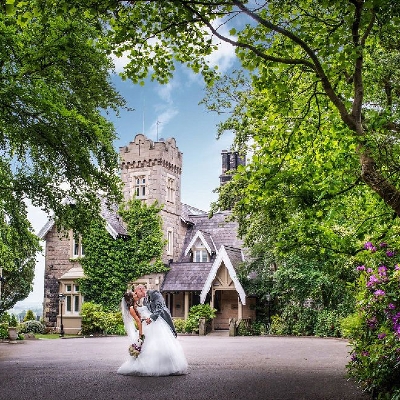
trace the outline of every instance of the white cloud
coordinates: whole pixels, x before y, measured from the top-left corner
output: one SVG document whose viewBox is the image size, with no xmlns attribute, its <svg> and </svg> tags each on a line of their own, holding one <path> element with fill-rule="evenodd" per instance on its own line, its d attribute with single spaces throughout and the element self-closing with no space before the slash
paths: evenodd
<svg viewBox="0 0 400 400">
<path fill-rule="evenodd" d="M 115 68 L 115 72 L 118 73 L 124 72 L 123 71 L 125 66 L 129 63 L 128 52 L 124 52 L 122 56 L 120 57 L 115 56 L 117 55 L 112 54 L 111 58 L 112 58 Z"/>
<path fill-rule="evenodd" d="M 212 36 L 212 43 L 218 45 L 218 50 L 206 57 L 206 61 L 212 66 L 218 66 L 218 71 L 223 74 L 232 67 L 236 59 L 235 47 L 228 43 L 223 41 L 215 36 Z M 217 20 L 213 25 L 217 28 L 219 33 L 225 37 L 232 40 L 236 39 L 235 37 L 229 34 L 229 27 L 225 24 L 221 25 L 221 21 Z"/>
<path fill-rule="evenodd" d="M 177 109 L 171 107 L 157 115 L 157 117 L 155 121 L 153 121 L 150 127 L 146 133 L 146 136 L 153 139 L 153 140 L 157 140 L 161 138 L 161 134 L 167 124 L 179 113 Z"/>
</svg>

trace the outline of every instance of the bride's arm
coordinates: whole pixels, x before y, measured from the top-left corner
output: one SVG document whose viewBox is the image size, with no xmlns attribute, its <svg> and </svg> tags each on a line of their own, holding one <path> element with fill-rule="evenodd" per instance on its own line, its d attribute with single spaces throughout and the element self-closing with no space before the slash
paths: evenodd
<svg viewBox="0 0 400 400">
<path fill-rule="evenodd" d="M 136 321 L 139 333 L 139 338 L 142 338 L 143 333 L 142 330 L 142 322 L 138 313 L 134 307 L 135 306 L 130 306 L 129 310 L 131 315 L 135 321 Z"/>
</svg>

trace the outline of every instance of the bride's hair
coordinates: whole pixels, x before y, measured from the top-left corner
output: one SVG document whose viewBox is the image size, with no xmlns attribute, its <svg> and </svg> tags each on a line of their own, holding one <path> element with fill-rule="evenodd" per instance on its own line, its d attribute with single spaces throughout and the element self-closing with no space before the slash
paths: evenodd
<svg viewBox="0 0 400 400">
<path fill-rule="evenodd" d="M 128 292 L 124 294 L 124 298 L 126 305 L 128 309 L 132 306 L 133 306 L 134 302 L 133 296 L 133 292 Z"/>
</svg>

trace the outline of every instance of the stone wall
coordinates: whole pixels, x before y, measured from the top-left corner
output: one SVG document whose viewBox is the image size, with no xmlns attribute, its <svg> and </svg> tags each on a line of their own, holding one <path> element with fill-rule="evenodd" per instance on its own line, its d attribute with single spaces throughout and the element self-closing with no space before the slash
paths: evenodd
<svg viewBox="0 0 400 400">
<path fill-rule="evenodd" d="M 71 233 L 68 233 L 68 237 L 65 237 L 56 230 L 55 226 L 46 235 L 45 261 L 44 284 L 43 318 L 47 326 L 54 327 L 57 325 L 57 316 L 59 312 L 59 283 L 58 279 L 72 267 L 77 264 L 71 261 L 72 249 L 72 242 Z"/>
</svg>

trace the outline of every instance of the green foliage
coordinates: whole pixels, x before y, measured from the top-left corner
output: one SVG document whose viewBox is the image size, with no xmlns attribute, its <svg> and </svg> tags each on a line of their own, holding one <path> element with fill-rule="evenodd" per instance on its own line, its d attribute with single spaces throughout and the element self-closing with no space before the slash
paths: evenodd
<svg viewBox="0 0 400 400">
<path fill-rule="evenodd" d="M 318 312 L 314 328 L 314 335 L 322 337 L 342 337 L 341 326 L 341 318 L 339 314 L 335 311 L 327 310 L 322 310 Z"/>
<path fill-rule="evenodd" d="M 45 332 L 45 325 L 43 325 L 40 321 L 32 320 L 27 320 L 21 324 L 20 327 L 19 332 L 22 333 L 33 333 L 44 334 Z"/>
<path fill-rule="evenodd" d="M 9 326 L 12 327 L 17 327 L 18 325 L 18 321 L 15 315 L 13 314 L 12 314 L 9 321 Z"/>
<path fill-rule="evenodd" d="M 178 333 L 182 333 L 186 332 L 185 325 L 186 325 L 186 321 L 183 319 L 179 318 L 173 320 L 176 332 Z"/>
<path fill-rule="evenodd" d="M 205 318 L 206 322 L 212 320 L 215 316 L 217 310 L 213 308 L 208 304 L 197 304 L 199 305 L 192 306 L 189 311 L 187 319 L 185 323 L 185 331 L 189 333 L 194 332 L 199 332 L 199 324 L 200 318 Z"/>
<path fill-rule="evenodd" d="M 7 322 L 0 322 L 0 339 L 7 339 L 8 337 L 8 326 L 9 326 Z"/>
<path fill-rule="evenodd" d="M 400 293 L 399 285 L 400 275 L 399 258 L 397 252 L 385 243 L 375 246 L 371 242 L 367 242 L 365 248 L 370 251 L 370 257 L 364 257 L 365 263 L 357 268 L 359 272 L 359 278 L 357 284 L 357 315 L 347 322 L 348 330 L 351 340 L 351 360 L 347 366 L 349 375 L 361 383 L 365 390 L 372 393 L 375 398 L 382 399 L 396 399 L 400 393 Z"/>
<path fill-rule="evenodd" d="M 106 334 L 111 334 L 124 335 L 125 333 L 121 312 L 120 311 L 114 312 L 106 312 L 100 304 L 95 304 L 90 302 L 86 302 L 82 305 L 82 309 L 80 314 L 82 318 L 81 333 L 84 335 L 95 334 L 93 335 Z"/>
<path fill-rule="evenodd" d="M 279 315 L 275 315 L 271 316 L 271 322 L 270 326 L 269 333 L 275 335 L 285 335 L 286 329 L 285 323 Z"/>
<path fill-rule="evenodd" d="M 94 221 L 90 226 L 82 240 L 85 251 L 85 256 L 81 261 L 85 276 L 80 282 L 81 289 L 86 301 L 94 302 L 102 306 L 107 310 L 117 310 L 120 304 L 122 296 L 129 283 L 141 276 L 153 272 L 161 272 L 166 271 L 161 259 L 164 243 L 159 212 L 161 208 L 155 203 L 149 206 L 137 199 L 133 199 L 119 208 L 119 214 L 126 225 L 129 237 L 114 239 L 105 228 L 104 222 Z"/>
<path fill-rule="evenodd" d="M 8 312 L 3 312 L 5 313 L 0 314 L 0 323 L 6 323 L 8 327 L 10 322 L 11 316 Z"/>
<path fill-rule="evenodd" d="M 36 320 L 35 316 L 32 310 L 28 310 L 23 320 L 24 322 L 32 320 Z"/>
<path fill-rule="evenodd" d="M 363 320 L 361 315 L 357 312 L 356 312 L 349 315 L 341 320 L 341 328 L 342 336 L 345 338 L 349 339 L 356 336 L 355 335 L 362 329 Z"/>
<path fill-rule="evenodd" d="M 27 198 L 34 205 L 53 215 L 59 227 L 71 227 L 77 232 L 82 232 L 99 211 L 97 194 L 100 189 L 110 199 L 118 202 L 121 197 L 120 181 L 114 170 L 118 167 L 118 157 L 114 147 L 116 136 L 114 128 L 103 115 L 106 110 L 116 110 L 125 104 L 111 85 L 108 73 L 112 67 L 110 56 L 104 48 L 99 48 L 102 26 L 81 14 L 71 15 L 67 13 L 62 15 L 39 0 L 18 2 L 15 8 L 6 12 L 3 4 L 0 11 L 0 92 L 0 261 L 6 281 L 2 283 L 0 314 L 28 296 L 32 288 L 37 253 L 40 249 L 39 242 L 27 217 Z M 73 202 L 73 206 L 63 200 L 68 198 Z M 7 8 L 13 2 L 7 1 Z"/>
</svg>

